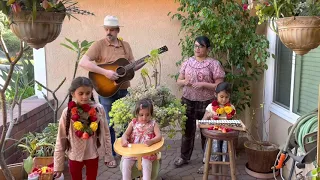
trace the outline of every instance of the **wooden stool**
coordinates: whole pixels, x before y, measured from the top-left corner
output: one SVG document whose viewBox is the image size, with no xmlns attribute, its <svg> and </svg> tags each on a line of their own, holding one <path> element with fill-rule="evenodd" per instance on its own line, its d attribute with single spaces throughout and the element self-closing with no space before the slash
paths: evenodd
<svg viewBox="0 0 320 180">
<path fill-rule="evenodd" d="M 230 165 L 231 178 L 232 180 L 236 180 L 236 170 L 234 141 L 238 138 L 239 132 L 234 130 L 226 133 L 222 133 L 221 131 L 215 130 L 202 129 L 203 134 L 207 139 L 206 155 L 205 160 L 204 171 L 203 180 L 208 180 L 209 170 L 209 165 Z M 228 142 L 228 153 L 216 152 L 211 154 L 218 155 L 229 155 L 229 162 L 215 161 L 210 161 L 212 146 L 212 140 L 214 139 L 219 140 L 223 140 Z M 218 173 L 213 173 L 213 175 L 220 176 L 229 176 L 229 175 Z"/>
</svg>

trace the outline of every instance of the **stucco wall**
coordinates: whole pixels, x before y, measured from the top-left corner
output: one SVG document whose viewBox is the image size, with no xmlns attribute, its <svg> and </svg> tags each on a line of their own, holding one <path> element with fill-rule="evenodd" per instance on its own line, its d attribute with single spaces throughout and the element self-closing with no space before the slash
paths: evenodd
<svg viewBox="0 0 320 180">
<path fill-rule="evenodd" d="M 66 17 L 64 22 L 61 34 L 56 40 L 45 47 L 47 76 L 47 86 L 52 89 L 56 88 L 65 76 L 68 79 L 57 93 L 58 98 L 62 99 L 65 95 L 70 84 L 75 61 L 76 57 L 75 53 L 59 45 L 60 43 L 65 42 L 64 38 L 66 37 L 72 40 L 83 40 L 94 41 L 105 37 L 105 33 L 103 27 L 103 20 L 106 15 L 114 15 L 118 17 L 120 22 L 123 27 L 121 27 L 119 36 L 130 43 L 135 58 L 138 59 L 148 54 L 150 50 L 158 48 L 166 44 L 169 50 L 160 56 L 163 65 L 162 84 L 166 84 L 176 96 L 180 94 L 174 80 L 169 75 L 178 72 L 179 67 L 175 67 L 175 62 L 181 58 L 181 51 L 178 45 L 180 38 L 178 35 L 180 26 L 179 22 L 170 18 L 167 14 L 171 11 L 175 12 L 178 6 L 173 0 L 150 0 L 146 1 L 136 0 L 124 0 L 120 1 L 112 0 L 80 0 L 79 4 L 81 8 L 94 12 L 96 16 L 85 16 L 77 15 L 80 21 L 73 19 L 69 21 Z M 133 86 L 142 81 L 140 77 L 140 72 L 136 72 L 136 76 L 131 83 Z M 80 67 L 77 76 L 87 76 L 87 72 Z"/>
</svg>

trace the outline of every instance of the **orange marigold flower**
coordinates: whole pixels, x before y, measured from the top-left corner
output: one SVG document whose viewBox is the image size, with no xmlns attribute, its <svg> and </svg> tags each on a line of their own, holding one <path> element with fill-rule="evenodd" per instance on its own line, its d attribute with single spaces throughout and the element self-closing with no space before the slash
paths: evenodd
<svg viewBox="0 0 320 180">
<path fill-rule="evenodd" d="M 96 112 L 95 108 L 91 108 L 88 113 L 90 117 L 91 116 L 96 116 Z"/>
<path fill-rule="evenodd" d="M 77 107 L 73 107 L 71 110 L 71 114 L 73 115 L 78 113 Z"/>
</svg>

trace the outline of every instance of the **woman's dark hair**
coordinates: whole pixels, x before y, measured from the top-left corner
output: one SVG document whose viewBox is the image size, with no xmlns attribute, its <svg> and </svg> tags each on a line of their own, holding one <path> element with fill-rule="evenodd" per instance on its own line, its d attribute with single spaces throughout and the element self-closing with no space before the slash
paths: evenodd
<svg viewBox="0 0 320 180">
<path fill-rule="evenodd" d="M 217 94 L 222 91 L 224 91 L 228 94 L 230 95 L 232 90 L 231 87 L 231 85 L 227 82 L 222 82 L 218 84 L 215 90 L 216 94 Z"/>
<path fill-rule="evenodd" d="M 207 48 L 211 47 L 209 38 L 205 36 L 198 36 L 195 40 L 195 42 L 197 42 L 201 45 Z"/>
<path fill-rule="evenodd" d="M 92 81 L 88 78 L 84 77 L 77 77 L 72 81 L 71 86 L 70 86 L 68 91 L 69 95 L 69 99 L 68 103 L 72 101 L 72 93 L 73 93 L 80 87 L 89 87 L 93 89 L 93 85 Z M 70 125 L 71 125 L 70 121 L 71 117 L 71 109 L 68 108 L 67 112 L 66 121 L 66 137 L 68 137 L 69 133 Z M 66 149 L 69 150 L 71 146 L 71 145 L 68 138 L 66 140 Z M 100 132 L 100 122 L 98 125 L 98 128 L 96 132 L 97 137 L 99 136 Z M 101 147 L 99 146 L 101 145 L 99 139 L 97 139 L 97 147 Z M 93 102 L 95 101 L 92 93 L 91 99 Z"/>
<path fill-rule="evenodd" d="M 149 111 L 152 117 L 153 115 L 153 104 L 151 99 L 145 98 L 146 99 L 141 99 L 141 100 L 137 102 L 135 110 L 135 115 L 138 115 L 141 108 L 142 109 L 149 109 Z"/>
</svg>

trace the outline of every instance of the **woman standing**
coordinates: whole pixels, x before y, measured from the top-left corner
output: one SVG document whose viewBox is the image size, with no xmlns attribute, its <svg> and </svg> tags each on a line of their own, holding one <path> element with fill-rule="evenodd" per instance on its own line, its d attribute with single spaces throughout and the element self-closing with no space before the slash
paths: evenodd
<svg viewBox="0 0 320 180">
<path fill-rule="evenodd" d="M 186 60 L 183 64 L 180 70 L 180 74 L 176 83 L 183 88 L 182 103 L 186 104 L 187 108 L 186 115 L 187 115 L 187 119 L 185 132 L 182 137 L 181 152 L 181 156 L 175 160 L 174 164 L 178 167 L 188 163 L 191 157 L 194 145 L 195 134 L 196 130 L 196 119 L 202 119 L 206 109 L 207 105 L 211 103 L 214 98 L 214 91 L 217 85 L 224 80 L 225 72 L 219 61 L 207 56 L 211 48 L 209 39 L 205 36 L 200 36 L 195 39 L 194 46 L 194 56 Z M 204 149 L 205 141 L 205 137 L 201 134 L 202 146 L 203 151 Z"/>
</svg>

